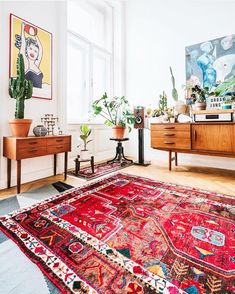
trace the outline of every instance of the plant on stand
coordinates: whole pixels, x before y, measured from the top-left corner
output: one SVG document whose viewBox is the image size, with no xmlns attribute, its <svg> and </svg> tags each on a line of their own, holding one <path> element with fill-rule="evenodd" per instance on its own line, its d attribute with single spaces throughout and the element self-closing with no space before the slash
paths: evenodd
<svg viewBox="0 0 235 294">
<path fill-rule="evenodd" d="M 32 82 L 25 79 L 25 70 L 23 56 L 22 54 L 19 54 L 17 60 L 17 77 L 11 77 L 9 83 L 9 93 L 10 97 L 15 99 L 16 100 L 16 104 L 15 119 L 9 121 L 13 136 L 18 137 L 27 137 L 32 121 L 31 119 L 24 119 L 24 116 L 25 100 L 32 98 L 33 86 Z"/>
<path fill-rule="evenodd" d="M 81 139 L 83 143 L 83 147 L 80 152 L 80 156 L 81 160 L 84 160 L 88 158 L 89 156 L 89 150 L 87 149 L 87 145 L 93 140 L 88 140 L 89 136 L 90 136 L 92 131 L 89 125 L 84 124 L 80 126 L 80 139 Z M 79 148 L 82 145 L 78 145 Z"/>
<path fill-rule="evenodd" d="M 112 127 L 113 131 L 113 138 L 122 139 L 124 136 L 125 130 L 127 127 L 130 132 L 131 128 L 135 121 L 134 113 L 129 109 L 129 103 L 127 99 L 123 96 L 119 97 L 108 98 L 107 93 L 105 93 L 101 98 L 93 102 L 93 110 L 94 116 L 101 115 L 105 120 L 105 125 Z"/>
</svg>

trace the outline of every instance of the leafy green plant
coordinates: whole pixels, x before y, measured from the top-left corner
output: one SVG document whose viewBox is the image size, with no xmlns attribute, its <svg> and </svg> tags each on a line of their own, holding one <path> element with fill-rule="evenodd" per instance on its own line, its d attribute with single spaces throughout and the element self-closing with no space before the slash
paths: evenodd
<svg viewBox="0 0 235 294">
<path fill-rule="evenodd" d="M 170 108 L 167 108 L 165 114 L 166 114 L 168 118 L 174 118 L 175 117 L 174 114 L 174 110 L 171 106 Z"/>
<path fill-rule="evenodd" d="M 90 136 L 92 131 L 90 127 L 91 126 L 89 126 L 85 124 L 84 124 L 80 126 L 80 138 L 83 142 L 83 147 L 82 151 L 87 151 L 87 144 L 91 142 L 93 140 L 88 140 L 89 136 Z M 80 147 L 80 146 L 81 145 L 77 146 Z"/>
<path fill-rule="evenodd" d="M 209 93 L 209 89 L 210 88 L 206 87 L 203 88 L 198 85 L 195 85 L 192 89 L 192 98 L 194 98 L 196 102 L 197 102 L 201 103 L 206 102 L 206 98 Z"/>
<path fill-rule="evenodd" d="M 16 99 L 16 105 L 15 118 L 18 119 L 23 119 L 24 117 L 25 100 L 30 98 L 32 97 L 33 87 L 32 81 L 29 81 L 25 79 L 25 68 L 24 64 L 23 55 L 19 53 L 17 60 L 17 77 L 11 77 L 9 81 L 9 93 L 10 97 Z"/>
<path fill-rule="evenodd" d="M 162 115 L 162 113 L 160 109 L 158 108 L 156 109 L 154 109 L 152 113 L 152 117 L 158 117 Z"/>
<path fill-rule="evenodd" d="M 227 95 L 227 93 L 235 94 L 235 76 L 230 77 L 228 80 L 227 80 L 220 84 L 214 89 L 213 94 L 216 96 L 223 96 Z"/>
<path fill-rule="evenodd" d="M 171 66 L 170 67 L 171 79 L 173 88 L 172 89 L 172 96 L 175 101 L 178 101 L 178 92 L 175 86 L 175 78 L 173 74 L 173 72 Z"/>
<path fill-rule="evenodd" d="M 118 126 L 128 127 L 129 131 L 131 130 L 131 126 L 134 124 L 135 120 L 134 114 L 133 113 L 130 109 L 129 103 L 127 99 L 123 96 L 122 97 L 118 97 L 108 98 L 107 93 L 103 93 L 105 94 L 99 99 L 93 102 L 92 106 L 93 108 L 93 112 L 94 116 L 100 115 L 101 116 L 105 119 L 105 125 L 110 126 L 115 126 L 120 125 Z"/>
</svg>

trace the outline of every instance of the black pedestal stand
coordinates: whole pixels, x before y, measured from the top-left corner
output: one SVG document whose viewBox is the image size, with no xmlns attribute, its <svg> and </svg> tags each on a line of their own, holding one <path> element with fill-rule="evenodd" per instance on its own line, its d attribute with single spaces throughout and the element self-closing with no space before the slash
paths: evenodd
<svg viewBox="0 0 235 294">
<path fill-rule="evenodd" d="M 138 148 L 138 161 L 135 161 L 134 164 L 143 166 L 147 166 L 151 164 L 151 161 L 145 161 L 144 158 L 144 129 L 138 129 L 138 143 L 139 141 Z"/>
<path fill-rule="evenodd" d="M 107 161 L 108 165 L 109 163 L 113 163 L 117 162 L 122 164 L 121 165 L 128 162 L 131 163 L 133 163 L 133 161 L 125 157 L 124 153 L 124 149 L 122 145 L 123 140 L 124 141 L 128 141 L 130 139 L 128 138 L 118 139 L 114 138 L 110 138 L 110 140 L 117 141 L 116 153 L 115 157 L 111 160 Z"/>
</svg>

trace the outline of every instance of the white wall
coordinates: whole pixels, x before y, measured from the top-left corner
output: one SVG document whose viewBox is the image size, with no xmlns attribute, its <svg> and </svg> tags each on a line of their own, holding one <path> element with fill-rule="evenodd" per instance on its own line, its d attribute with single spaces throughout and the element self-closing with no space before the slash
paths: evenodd
<svg viewBox="0 0 235 294">
<path fill-rule="evenodd" d="M 53 35 L 53 90 L 53 97 L 52 101 L 33 98 L 26 101 L 25 114 L 25 118 L 33 118 L 31 133 L 33 127 L 40 123 L 40 118 L 46 113 L 52 113 L 59 116 L 63 131 L 65 128 L 65 123 L 66 119 L 65 115 L 66 99 L 66 25 L 66 5 L 65 1 L 0 1 L 0 38 L 1 42 L 0 65 L 0 95 L 1 99 L 0 114 L 0 138 L 10 135 L 10 131 L 8 125 L 8 120 L 14 118 L 15 100 L 8 97 L 9 43 L 9 15 L 12 13 L 52 33 Z M 52 175 L 53 171 L 53 156 L 48 156 L 32 159 L 27 159 L 22 161 L 22 182 L 25 182 Z M 1 139 L 0 176 L 0 188 L 6 188 L 6 159 L 2 157 L 2 141 Z M 13 161 L 12 180 L 12 184 L 16 184 L 15 165 Z"/>
<path fill-rule="evenodd" d="M 126 67 L 126 94 L 133 105 L 156 106 L 159 95 L 164 89 L 170 98 L 172 87 L 169 66 L 172 66 L 176 81 L 176 85 L 182 100 L 184 96 L 183 91 L 180 85 L 185 84 L 185 46 L 235 33 L 234 28 L 234 20 L 235 2 L 227 0 L 176 0 L 126 0 Z M 231 169 L 235 169 L 235 161 L 230 159 L 203 156 L 181 155 L 180 163 L 188 163 L 194 165 L 205 165 Z M 160 158 L 167 160 L 167 156 L 166 152 L 151 150 L 150 146 L 149 131 L 146 131 L 146 155 L 149 159 Z M 137 155 L 137 133 L 135 130 L 130 136 L 129 155 Z"/>
</svg>

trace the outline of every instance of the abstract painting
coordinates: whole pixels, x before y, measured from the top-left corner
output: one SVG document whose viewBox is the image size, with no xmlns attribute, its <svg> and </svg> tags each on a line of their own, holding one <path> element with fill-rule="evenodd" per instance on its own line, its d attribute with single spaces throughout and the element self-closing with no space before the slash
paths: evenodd
<svg viewBox="0 0 235 294">
<path fill-rule="evenodd" d="M 232 78 L 235 74 L 235 34 L 207 41 L 186 47 L 186 81 L 193 85 L 198 84 L 204 87 L 208 87 L 210 90 L 222 83 Z"/>
<path fill-rule="evenodd" d="M 23 54 L 25 69 L 25 78 L 32 81 L 33 85 L 33 97 L 36 98 L 48 99 L 52 99 L 52 34 L 43 29 L 24 20 L 10 13 L 10 64 L 9 73 L 10 77 L 16 77 L 16 61 L 19 53 Z"/>
</svg>

